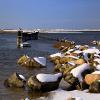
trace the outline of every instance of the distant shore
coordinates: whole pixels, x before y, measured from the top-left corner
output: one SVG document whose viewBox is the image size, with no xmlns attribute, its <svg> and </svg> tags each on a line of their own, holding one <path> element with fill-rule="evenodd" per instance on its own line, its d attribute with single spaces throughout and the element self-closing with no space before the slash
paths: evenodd
<svg viewBox="0 0 100 100">
<path fill-rule="evenodd" d="M 100 29 L 88 29 L 78 30 L 74 30 L 60 29 L 38 29 L 28 30 L 24 29 L 21 31 L 26 32 L 36 32 L 37 31 L 41 33 L 77 33 L 90 32 L 100 32 Z M 0 29 L 0 33 L 15 33 L 19 31 L 18 29 L 14 30 L 16 29 L 2 29 L 1 31 Z"/>
</svg>

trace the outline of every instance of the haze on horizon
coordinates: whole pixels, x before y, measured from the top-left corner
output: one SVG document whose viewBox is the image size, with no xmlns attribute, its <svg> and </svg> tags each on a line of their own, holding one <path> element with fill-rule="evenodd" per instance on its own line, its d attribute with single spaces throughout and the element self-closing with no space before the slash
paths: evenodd
<svg viewBox="0 0 100 100">
<path fill-rule="evenodd" d="M 30 28 L 28 29 L 35 28 L 57 28 L 74 29 L 100 29 L 100 12 L 99 14 L 100 6 L 100 0 L 0 0 L 0 28 L 19 28 L 17 27 L 26 28 Z"/>
</svg>

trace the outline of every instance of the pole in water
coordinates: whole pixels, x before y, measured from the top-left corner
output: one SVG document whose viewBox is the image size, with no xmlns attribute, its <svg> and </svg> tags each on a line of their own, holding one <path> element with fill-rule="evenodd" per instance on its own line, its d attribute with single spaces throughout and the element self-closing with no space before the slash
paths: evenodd
<svg viewBox="0 0 100 100">
<path fill-rule="evenodd" d="M 22 43 L 22 32 L 21 28 L 18 32 L 17 37 L 17 47 L 20 48 L 20 44 Z"/>
</svg>

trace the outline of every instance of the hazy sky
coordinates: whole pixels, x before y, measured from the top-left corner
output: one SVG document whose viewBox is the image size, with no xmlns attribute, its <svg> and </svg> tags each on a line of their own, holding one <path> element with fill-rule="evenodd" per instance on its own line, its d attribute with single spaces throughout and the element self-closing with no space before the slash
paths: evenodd
<svg viewBox="0 0 100 100">
<path fill-rule="evenodd" d="M 0 28 L 16 28 L 20 27 L 25 28 L 58 28 L 75 29 L 87 29 L 87 28 L 91 29 L 96 28 L 100 28 L 100 0 L 0 0 Z"/>
</svg>

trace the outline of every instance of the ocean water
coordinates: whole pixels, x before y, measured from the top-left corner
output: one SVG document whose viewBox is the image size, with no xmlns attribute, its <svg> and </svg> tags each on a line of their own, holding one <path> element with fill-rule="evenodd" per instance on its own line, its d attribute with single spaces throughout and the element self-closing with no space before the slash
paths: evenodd
<svg viewBox="0 0 100 100">
<path fill-rule="evenodd" d="M 55 40 L 63 38 L 70 40 L 72 40 L 76 42 L 76 44 L 84 44 L 93 45 L 90 42 L 94 40 L 100 40 L 100 32 L 85 32 L 83 33 L 78 33 L 74 34 L 74 33 L 67 34 L 63 33 L 40 33 L 39 35 L 39 39 L 37 40 L 28 41 L 30 42 L 32 47 L 30 48 L 25 48 L 21 49 L 17 48 L 16 44 L 16 40 L 17 34 L 7 33 L 0 34 L 0 100 L 20 100 L 22 98 L 28 97 L 33 99 L 35 100 L 40 97 L 47 97 L 51 94 L 49 93 L 34 92 L 30 93 L 26 90 L 28 89 L 24 89 L 6 88 L 4 85 L 4 80 L 8 78 L 13 72 L 16 72 L 25 76 L 27 80 L 31 75 L 34 75 L 38 73 L 53 73 L 54 65 L 47 60 L 47 64 L 46 68 L 35 69 L 28 69 L 24 67 L 17 65 L 17 61 L 19 57 L 20 57 L 24 54 L 26 54 L 32 57 L 41 56 L 48 57 L 48 55 L 54 53 L 58 51 L 52 47 L 53 43 L 55 43 Z"/>
</svg>

